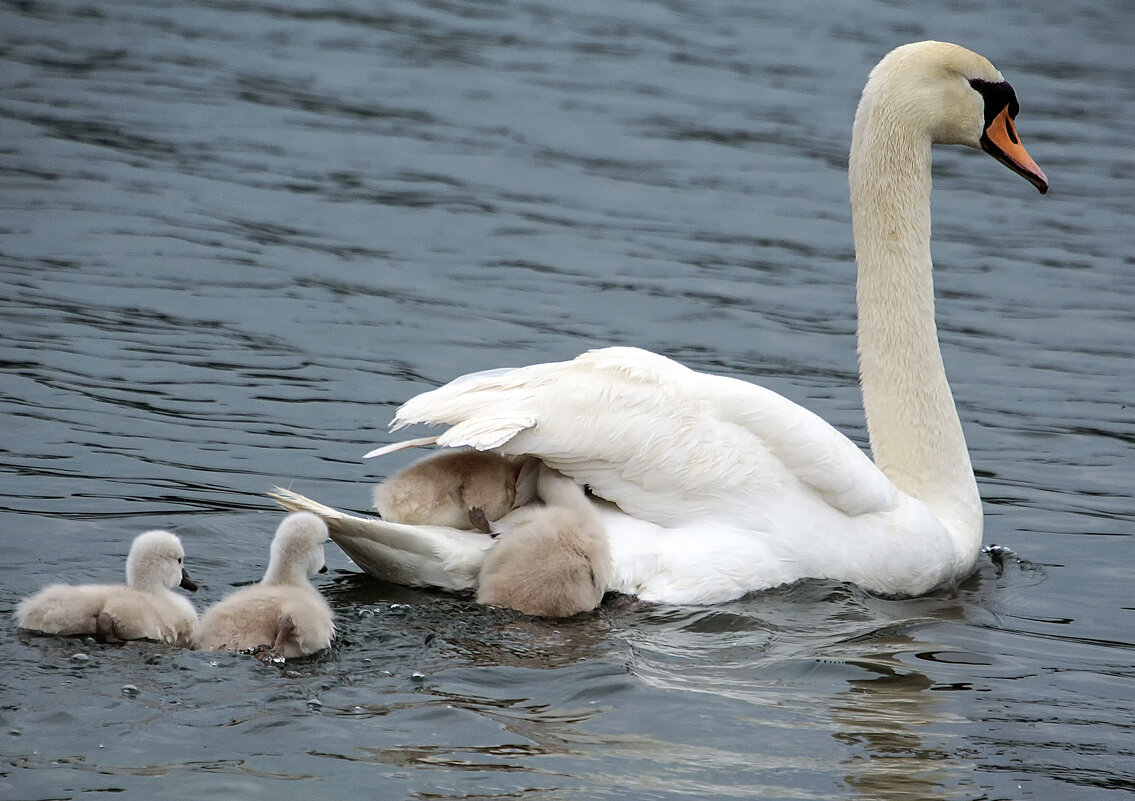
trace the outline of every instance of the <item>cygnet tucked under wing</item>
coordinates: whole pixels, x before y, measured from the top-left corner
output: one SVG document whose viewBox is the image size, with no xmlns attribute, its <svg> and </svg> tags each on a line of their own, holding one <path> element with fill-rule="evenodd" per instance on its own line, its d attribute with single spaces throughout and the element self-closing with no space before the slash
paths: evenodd
<svg viewBox="0 0 1135 801">
<path fill-rule="evenodd" d="M 385 521 L 413 525 L 435 525 L 467 530 L 474 528 L 484 530 L 483 520 L 496 521 L 513 509 L 531 500 L 530 494 L 526 496 L 520 477 L 524 460 L 509 459 L 494 453 L 463 448 L 450 450 L 429 456 L 403 469 L 375 488 L 373 505 Z"/>
<path fill-rule="evenodd" d="M 611 576 L 611 555 L 602 525 L 582 489 L 571 480 L 547 468 L 540 468 L 539 493 L 546 505 L 524 507 L 511 516 L 492 550 L 487 554 L 480 573 L 477 600 L 481 603 L 515 609 L 527 614 L 549 617 L 565 617 L 594 609 L 601 602 Z"/>
</svg>

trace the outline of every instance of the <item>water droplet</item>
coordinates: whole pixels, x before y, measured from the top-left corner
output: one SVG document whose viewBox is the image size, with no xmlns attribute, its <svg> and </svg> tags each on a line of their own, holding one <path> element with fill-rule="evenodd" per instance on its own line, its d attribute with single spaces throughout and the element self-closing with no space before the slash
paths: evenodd
<svg viewBox="0 0 1135 801">
<path fill-rule="evenodd" d="M 318 711 L 322 709 L 323 704 L 318 698 L 312 698 L 307 701 L 307 705 L 310 710 L 314 711 Z"/>
<path fill-rule="evenodd" d="M 90 662 L 91 657 L 85 653 L 76 653 L 69 658 L 72 663 L 81 665 Z"/>
<path fill-rule="evenodd" d="M 425 680 L 425 676 L 422 672 L 414 671 L 411 675 L 411 679 L 416 682 L 421 682 Z"/>
<path fill-rule="evenodd" d="M 137 697 L 141 692 L 137 686 L 130 684 L 126 684 L 121 689 L 121 695 L 128 697 Z"/>
</svg>

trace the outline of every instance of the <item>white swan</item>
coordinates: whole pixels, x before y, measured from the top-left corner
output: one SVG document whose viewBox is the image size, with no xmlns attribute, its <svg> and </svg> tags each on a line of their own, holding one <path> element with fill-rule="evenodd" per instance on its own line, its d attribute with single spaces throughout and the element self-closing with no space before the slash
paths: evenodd
<svg viewBox="0 0 1135 801">
<path fill-rule="evenodd" d="M 194 638 L 194 647 L 200 650 L 253 650 L 264 647 L 285 658 L 294 658 L 311 654 L 329 647 L 335 631 L 332 611 L 323 596 L 311 584 L 307 576 L 325 571 L 323 544 L 328 538 L 327 525 L 317 516 L 307 512 L 288 515 L 280 524 L 271 544 L 269 564 L 262 580 L 257 584 L 237 590 L 210 608 L 203 614 Z"/>
<path fill-rule="evenodd" d="M 52 585 L 24 600 L 17 606 L 16 617 L 19 628 L 64 635 L 95 634 L 108 641 L 148 639 L 181 646 L 189 646 L 198 617 L 191 603 L 172 589 L 179 586 L 193 592 L 198 588 L 183 568 L 184 551 L 180 540 L 171 532 L 155 530 L 138 535 L 131 545 L 126 564 L 127 583 L 115 585 Z"/>
<path fill-rule="evenodd" d="M 611 590 L 634 594 L 650 602 L 713 603 L 803 578 L 843 579 L 882 594 L 917 595 L 967 576 L 974 566 L 982 534 L 981 502 L 936 339 L 930 253 L 931 144 L 949 143 L 981 148 L 1046 192 L 1047 179 L 1019 142 L 1012 122 L 1019 109 L 1013 89 L 986 59 L 954 44 L 926 41 L 894 49 L 872 70 L 855 117 L 849 171 L 858 275 L 860 378 L 874 461 L 816 415 L 770 391 L 735 379 L 697 373 L 659 355 L 624 347 L 589 352 L 571 361 L 469 375 L 409 400 L 398 412 L 393 428 L 417 422 L 450 426 L 435 439 L 440 446 L 470 446 L 511 456 L 534 455 L 612 503 L 599 507 L 612 552 Z M 485 549 L 449 529 L 346 523 L 341 518 L 331 535 L 363 568 L 385 578 L 458 589 L 468 586 Z M 309 508 L 292 495 L 290 508 Z"/>
<path fill-rule="evenodd" d="M 531 504 L 517 510 L 494 528 L 497 543 L 488 551 L 478 577 L 477 602 L 510 608 L 528 614 L 547 617 L 566 617 L 597 608 L 610 582 L 611 556 L 602 520 L 581 487 L 572 480 L 544 466 L 539 469 L 536 488 L 543 505 Z"/>
</svg>

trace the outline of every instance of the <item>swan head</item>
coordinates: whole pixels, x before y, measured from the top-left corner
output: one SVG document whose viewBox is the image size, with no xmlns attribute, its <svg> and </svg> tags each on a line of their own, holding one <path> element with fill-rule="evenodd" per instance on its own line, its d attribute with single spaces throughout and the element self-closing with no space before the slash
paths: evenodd
<svg viewBox="0 0 1135 801">
<path fill-rule="evenodd" d="M 267 576 L 282 578 L 286 576 L 295 580 L 326 571 L 323 543 L 329 538 L 328 526 L 321 518 L 311 512 L 298 512 L 286 516 L 278 527 L 271 545 L 269 566 Z"/>
<path fill-rule="evenodd" d="M 1013 124 L 1020 107 L 1013 88 L 987 59 L 963 47 L 945 42 L 927 41 L 900 46 L 885 56 L 871 72 L 857 115 L 856 130 L 871 119 L 894 135 L 918 135 L 940 144 L 961 144 L 983 150 L 1030 182 L 1043 194 L 1048 190 L 1048 179 L 1020 142 Z"/>
<path fill-rule="evenodd" d="M 146 590 L 167 589 L 179 586 L 194 593 L 198 587 L 189 577 L 184 568 L 184 549 L 178 537 L 168 531 L 154 530 L 137 536 L 134 540 L 127 558 L 126 569 L 127 583 L 133 588 Z"/>
</svg>

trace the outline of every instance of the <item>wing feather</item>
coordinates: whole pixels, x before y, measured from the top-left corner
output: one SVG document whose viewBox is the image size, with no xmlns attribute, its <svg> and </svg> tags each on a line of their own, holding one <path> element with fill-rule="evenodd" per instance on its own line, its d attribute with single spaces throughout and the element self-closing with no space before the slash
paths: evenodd
<svg viewBox="0 0 1135 801">
<path fill-rule="evenodd" d="M 708 514 L 779 507 L 782 494 L 807 488 L 831 507 L 851 516 L 890 509 L 895 500 L 895 487 L 856 445 L 812 412 L 764 388 L 741 380 L 695 372 L 665 357 L 635 348 L 616 347 L 590 351 L 570 361 L 470 374 L 410 400 L 398 411 L 392 429 L 418 422 L 451 426 L 437 438 L 439 446 L 469 445 L 513 455 L 532 454 L 591 487 L 594 493 L 619 505 L 627 514 L 661 525 L 678 525 Z"/>
</svg>

